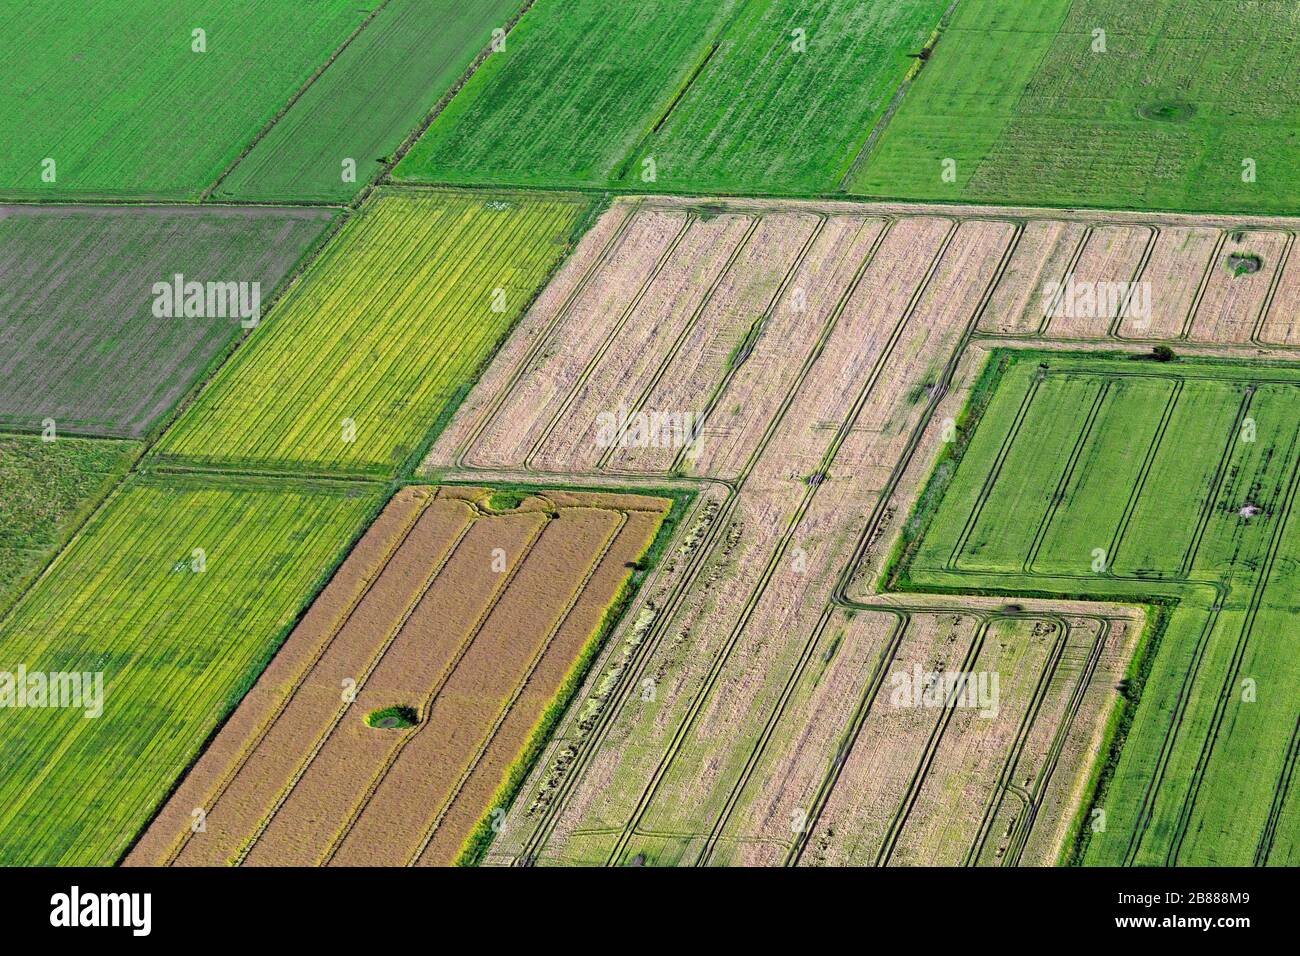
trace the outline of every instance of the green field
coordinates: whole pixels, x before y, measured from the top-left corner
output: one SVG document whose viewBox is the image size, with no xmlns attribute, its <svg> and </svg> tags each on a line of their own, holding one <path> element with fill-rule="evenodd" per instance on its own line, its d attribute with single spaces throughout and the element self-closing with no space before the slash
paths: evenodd
<svg viewBox="0 0 1300 956">
<path fill-rule="evenodd" d="M 508 38 L 505 52 L 489 56 L 398 167 L 397 178 L 435 182 L 564 185 L 603 185 L 617 178 L 621 165 L 708 53 L 712 42 L 736 7 L 737 0 L 719 0 L 715 3 L 665 6 L 651 3 L 610 3 L 605 0 L 538 0 Z"/>
<path fill-rule="evenodd" d="M 1067 596 L 1153 605 L 1146 661 L 1133 673 L 1129 695 L 1139 697 L 1119 758 L 1095 807 L 1105 812 L 1103 832 L 1086 831 L 1085 863 L 1104 865 L 1240 865 L 1300 862 L 1300 791 L 1290 785 L 1298 751 L 1293 690 L 1300 685 L 1300 657 L 1293 648 L 1300 586 L 1300 522 L 1291 519 L 1300 471 L 1300 369 L 1186 359 L 1171 363 L 1050 353 L 996 353 L 989 373 L 998 380 L 956 467 L 945 460 L 922 499 L 923 534 L 910 547 L 895 584 L 906 589 Z"/>
<path fill-rule="evenodd" d="M 7 611 L 22 589 L 43 569 L 76 528 L 127 471 L 141 448 L 136 442 L 66 438 L 49 441 L 33 436 L 0 435 L 0 540 L 0 615 Z"/>
<path fill-rule="evenodd" d="M 393 476 L 405 462 L 413 462 L 565 253 L 590 204 L 587 200 L 556 195 L 495 197 L 419 190 L 381 189 L 347 225 L 272 314 L 163 437 L 157 449 L 160 457 L 208 466 Z"/>
<path fill-rule="evenodd" d="M 930 61 L 925 65 L 848 191 L 862 195 L 928 200 L 1257 212 L 1295 211 L 1300 182 L 1300 89 L 1289 79 L 1300 54 L 1300 7 L 1286 0 L 1052 0 L 961 0 Z M 1243 182 L 1244 160 L 1254 160 L 1255 182 Z M 950 159 L 956 163 L 950 182 L 943 178 L 943 163 Z"/>
<path fill-rule="evenodd" d="M 505 53 L 491 56 L 398 167 L 397 177 L 414 181 L 487 184 L 602 185 L 613 183 L 652 190 L 793 193 L 830 192 L 837 188 L 885 107 L 939 21 L 948 0 L 759 0 L 678 6 L 648 3 L 611 4 L 600 0 L 539 0 L 509 39 Z M 647 159 L 654 160 L 654 181 L 646 181 Z"/>
<path fill-rule="evenodd" d="M 437 102 L 448 92 L 489 42 L 494 28 L 503 28 L 520 6 L 520 0 L 390 0 L 330 65 L 231 172 L 212 195 L 226 201 L 348 201 L 377 176 L 406 137 L 416 131 Z M 350 159 L 355 163 L 355 181 L 344 181 L 344 161 Z"/>
<path fill-rule="evenodd" d="M 3 711 L 0 739 L 6 771 L 0 783 L 0 865 L 107 865 L 118 859 L 219 722 L 256 678 L 297 616 L 379 503 L 377 489 L 171 478 L 133 478 L 104 507 L 0 626 L 0 670 L 10 674 L 102 673 L 102 714 L 87 718 L 87 707 L 27 707 Z"/>
<path fill-rule="evenodd" d="M 363 22 L 373 4 L 353 0 L 314 0 L 306 16 L 301 5 L 277 0 L 248 0 L 235 4 L 213 0 L 84 0 L 73 15 L 65 4 L 33 4 L 24 0 L 0 0 L 0 53 L 6 79 L 0 97 L 0 194 L 27 198 L 108 197 L 195 198 L 207 189 Z M 205 30 L 205 52 L 195 52 L 194 30 Z M 55 182 L 44 180 L 46 159 L 54 160 Z"/>
<path fill-rule="evenodd" d="M 82 206 L 76 207 L 0 206 L 0 426 L 38 432 L 51 419 L 59 431 L 140 438 L 161 419 L 243 332 L 239 314 L 208 312 L 205 296 L 201 315 L 155 313 L 155 282 L 173 283 L 177 273 L 188 282 L 246 282 L 250 306 L 255 283 L 263 307 L 335 218 L 332 210 Z"/>
<path fill-rule="evenodd" d="M 622 178 L 628 185 L 638 185 L 644 157 L 653 157 L 658 167 L 658 186 L 668 190 L 795 194 L 831 192 L 837 188 L 915 60 L 908 55 L 922 49 L 951 0 L 763 0 L 748 3 L 722 37 L 705 70 L 673 107 L 662 127 L 644 140 Z M 794 30 L 803 29 L 807 47 L 796 53 Z"/>
</svg>

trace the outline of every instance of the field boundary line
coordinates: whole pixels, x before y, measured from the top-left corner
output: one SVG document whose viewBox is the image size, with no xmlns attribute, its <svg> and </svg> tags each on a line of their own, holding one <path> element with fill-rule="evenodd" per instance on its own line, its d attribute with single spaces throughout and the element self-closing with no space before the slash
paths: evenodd
<svg viewBox="0 0 1300 956">
<path fill-rule="evenodd" d="M 698 325 L 700 318 L 712 302 L 717 291 L 732 272 L 741 256 L 748 248 L 762 220 L 755 218 L 712 280 L 675 339 L 669 343 L 653 375 L 634 402 L 633 411 L 639 411 L 645 401 L 659 383 L 687 340 Z M 618 448 L 626 433 L 626 423 L 609 446 L 601 455 L 597 462 L 596 470 L 602 470 Z"/>
<path fill-rule="evenodd" d="M 522 461 L 523 468 L 529 471 L 534 470 L 534 460 L 576 400 L 578 392 L 594 372 L 624 327 L 639 307 L 649 289 L 657 280 L 672 259 L 684 238 L 691 231 L 698 220 L 695 215 L 688 213 L 683 219 L 681 227 L 657 260 L 654 268 L 638 288 L 636 293 L 623 310 L 608 335 L 588 360 L 578 378 L 566 394 L 560 408 L 553 412 L 541 434 L 532 444 Z"/>
<path fill-rule="evenodd" d="M 468 629 L 456 652 L 439 673 L 417 712 L 422 719 L 415 731 L 394 742 L 378 772 L 372 776 L 363 795 L 353 806 L 347 820 L 332 836 L 329 844 L 315 865 L 328 865 L 339 850 L 407 745 L 420 730 L 428 726 L 427 718 L 432 705 L 449 679 L 457 670 L 466 653 L 478 637 L 484 625 L 523 567 L 542 534 L 553 524 L 555 519 L 547 517 L 530 535 L 517 560 L 493 589 L 490 599 Z M 368 677 L 377 668 L 399 637 L 412 616 L 435 585 L 446 566 L 445 561 L 433 576 L 406 617 L 376 658 Z M 329 732 L 328 737 L 332 739 L 342 722 L 340 718 Z M 477 516 L 469 525 L 470 530 L 478 523 Z M 463 544 L 463 536 L 457 543 L 456 550 Z"/>
<path fill-rule="evenodd" d="M 845 170 L 836 184 L 835 191 L 847 195 L 849 186 L 866 165 L 868 160 L 917 78 L 921 73 L 933 50 L 949 27 L 961 0 L 951 0 L 950 4 L 941 15 L 930 37 L 922 46 L 922 55 L 908 54 L 918 58 L 894 91 L 888 103 L 853 154 Z"/>
<path fill-rule="evenodd" d="M 382 186 L 421 185 L 445 185 L 440 183 L 427 183 L 415 181 L 395 180 L 391 176 L 396 167 L 425 134 L 446 108 L 478 71 L 493 52 L 491 42 L 482 49 L 460 77 L 439 99 L 421 122 L 392 153 L 390 160 L 377 176 L 371 179 L 356 201 L 363 201 L 368 192 Z M 520 21 L 535 6 L 536 0 L 524 0 L 513 15 L 503 26 L 504 38 L 508 38 Z"/>
<path fill-rule="evenodd" d="M 495 392 L 475 420 L 466 439 L 453 452 L 452 457 L 456 468 L 468 470 L 475 467 L 467 462 L 467 458 L 474 450 L 482 436 L 508 401 L 534 361 L 554 336 L 568 321 L 578 300 L 585 294 L 600 271 L 608 262 L 614 251 L 622 245 L 640 208 L 639 204 L 629 204 L 624 218 L 576 283 L 574 288 L 561 304 L 554 315 L 537 334 L 535 340 L 516 364 L 502 387 Z"/>
<path fill-rule="evenodd" d="M 1167 865 L 1176 865 L 1203 781 L 1216 744 L 1233 687 L 1237 681 L 1244 656 L 1251 637 L 1259 609 L 1263 602 L 1292 512 L 1300 482 L 1300 466 L 1296 459 L 1296 450 L 1300 442 L 1300 426 L 1292 435 L 1289 449 L 1290 473 L 1284 497 L 1280 519 L 1273 531 L 1261 570 L 1226 673 L 1200 754 L 1175 827 L 1174 836 L 1167 855 Z"/>
<path fill-rule="evenodd" d="M 266 124 L 254 136 L 234 160 L 230 162 L 212 183 L 200 192 L 198 202 L 204 203 L 234 170 L 288 113 L 306 93 L 368 27 L 389 7 L 393 0 L 379 0 L 378 4 L 353 31 L 308 78 Z"/>
<path fill-rule="evenodd" d="M 621 678 L 622 682 L 607 699 L 566 776 L 557 789 L 555 796 L 546 806 L 543 817 L 525 844 L 523 858 L 525 863 L 530 862 L 547 839 L 570 792 L 608 730 L 626 704 L 630 690 L 657 648 L 707 561 L 734 509 L 740 490 L 805 383 L 848 304 L 897 220 L 887 218 L 824 322 L 813 344 L 805 355 L 797 375 L 765 428 L 762 436 L 734 481 L 700 478 L 693 480 L 720 484 L 728 491 L 691 563 L 669 595 L 661 614 L 657 615 Z"/>
<path fill-rule="evenodd" d="M 1108 379 L 1100 385 L 1085 419 L 1037 529 L 1026 558 L 1022 565 L 1022 571 L 1029 576 L 1033 574 L 1033 567 L 1049 528 L 1072 482 L 1075 470 L 1092 433 L 1103 406 L 1107 406 L 1112 382 Z"/>
<path fill-rule="evenodd" d="M 1253 328 L 1249 339 L 1250 343 L 1265 347 L 1272 347 L 1272 344 L 1262 339 L 1262 333 L 1268 318 L 1286 269 L 1291 259 L 1296 240 L 1296 234 L 1288 230 L 1283 250 L 1266 295 Z"/>
</svg>

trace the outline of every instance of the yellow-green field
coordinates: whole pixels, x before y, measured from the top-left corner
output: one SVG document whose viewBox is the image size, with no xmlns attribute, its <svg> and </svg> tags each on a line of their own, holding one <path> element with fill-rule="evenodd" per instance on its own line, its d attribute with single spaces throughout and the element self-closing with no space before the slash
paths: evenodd
<svg viewBox="0 0 1300 956">
<path fill-rule="evenodd" d="M 160 457 L 210 466 L 391 476 L 420 452 L 561 259 L 590 203 L 566 196 L 496 197 L 433 191 L 384 190 L 364 206 L 276 310 L 159 443 Z"/>
<path fill-rule="evenodd" d="M 4 774 L 0 781 L 0 865 L 109 865 L 120 857 L 217 725 L 255 680 L 303 608 L 380 502 L 376 487 L 171 477 L 133 477 L 97 514 L 0 627 L 0 692 L 16 693 L 18 675 L 78 674 L 79 706 L 38 706 L 34 695 L 4 710 Z M 93 700 L 97 673 L 102 696 Z"/>
</svg>

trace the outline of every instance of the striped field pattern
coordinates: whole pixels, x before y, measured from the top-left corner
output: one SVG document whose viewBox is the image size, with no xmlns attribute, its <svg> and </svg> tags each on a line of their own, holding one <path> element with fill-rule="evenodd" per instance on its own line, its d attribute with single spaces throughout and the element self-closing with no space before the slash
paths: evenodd
<svg viewBox="0 0 1300 956">
<path fill-rule="evenodd" d="M 422 447 L 439 421 L 456 403 L 567 249 L 570 235 L 588 207 L 586 201 L 562 197 L 496 198 L 437 192 L 382 191 L 367 204 L 272 315 L 160 442 L 159 456 L 212 466 L 391 476 Z"/>
</svg>

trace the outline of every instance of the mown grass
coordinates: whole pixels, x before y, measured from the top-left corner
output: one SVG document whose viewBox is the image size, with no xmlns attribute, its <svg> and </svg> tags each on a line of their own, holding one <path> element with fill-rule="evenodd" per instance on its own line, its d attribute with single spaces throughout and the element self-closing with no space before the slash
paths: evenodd
<svg viewBox="0 0 1300 956">
<path fill-rule="evenodd" d="M 1292 212 L 1300 192 L 1300 92 L 1285 80 L 1300 55 L 1300 8 L 1284 0 L 1071 0 L 960 0 L 953 19 L 849 189 L 854 194 L 928 200 L 1244 212 Z M 945 179 L 944 160 L 956 163 Z"/>
<path fill-rule="evenodd" d="M 9 672 L 100 672 L 103 676 L 103 715 L 91 718 L 78 708 L 6 710 L 0 729 L 0 749 L 6 756 L 6 772 L 0 782 L 0 863 L 7 865 L 108 865 L 118 860 L 218 724 L 253 683 L 304 607 L 380 503 L 378 487 L 171 477 L 131 477 L 91 520 L 0 626 L 0 669 Z"/>
<path fill-rule="evenodd" d="M 998 381 L 959 460 L 939 468 L 922 498 L 929 505 L 892 581 L 903 589 L 1011 595 L 1024 594 L 1161 605 L 1160 641 L 1140 652 L 1140 701 L 1111 728 L 1123 746 L 1103 761 L 1104 795 L 1093 809 L 1105 810 L 1105 831 L 1089 834 L 1080 858 L 1088 864 L 1228 864 L 1292 861 L 1300 841 L 1299 796 L 1289 786 L 1295 719 L 1292 694 L 1300 669 L 1286 639 L 1297 623 L 1293 595 L 1300 584 L 1300 528 L 1289 518 L 1300 479 L 1300 374 L 1287 367 L 1186 359 L 1165 365 L 1128 358 L 1021 352 L 994 354 Z"/>
<path fill-rule="evenodd" d="M 157 448 L 158 459 L 210 467 L 393 477 L 424 450 L 434 429 L 462 396 L 570 247 L 572 230 L 586 212 L 588 200 L 559 195 L 489 196 L 421 190 L 381 189 L 346 226 L 271 315 L 162 438 Z"/>
</svg>

